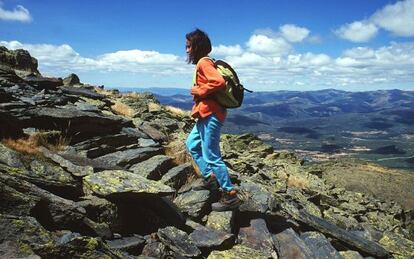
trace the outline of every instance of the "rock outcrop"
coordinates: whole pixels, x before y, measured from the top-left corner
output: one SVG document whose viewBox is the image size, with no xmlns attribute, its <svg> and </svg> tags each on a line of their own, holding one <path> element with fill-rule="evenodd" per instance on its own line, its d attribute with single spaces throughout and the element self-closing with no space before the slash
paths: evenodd
<svg viewBox="0 0 414 259">
<path fill-rule="evenodd" d="M 60 79 L 43 79 L 36 70 L 31 77 L 20 76 L 14 69 L 33 69 L 38 65 L 30 56 L 31 64 L 17 67 L 8 59 L 0 59 L 4 68 L 0 69 L 0 138 L 0 233 L 0 257 L 11 258 L 278 258 L 360 258 L 364 257 L 385 258 L 408 258 L 414 256 L 414 213 L 391 201 L 384 201 L 365 193 L 351 192 L 327 182 L 319 170 L 305 166 L 294 154 L 277 152 L 252 134 L 236 135 L 224 135 L 222 139 L 222 151 L 231 173 L 232 180 L 238 185 L 243 203 L 237 211 L 211 212 L 211 204 L 218 198 L 209 192 L 192 190 L 200 183 L 184 146 L 185 139 L 193 124 L 184 112 L 160 105 L 152 94 L 126 94 L 78 85 L 57 83 Z M 15 54 L 2 47 L 3 57 Z"/>
</svg>

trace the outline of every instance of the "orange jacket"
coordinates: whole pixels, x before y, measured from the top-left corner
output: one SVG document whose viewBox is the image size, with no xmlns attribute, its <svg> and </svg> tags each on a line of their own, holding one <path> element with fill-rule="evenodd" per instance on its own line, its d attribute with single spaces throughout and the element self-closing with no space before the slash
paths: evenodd
<svg viewBox="0 0 414 259">
<path fill-rule="evenodd" d="M 196 69 L 196 80 L 195 85 L 191 88 L 191 93 L 194 97 L 195 104 L 193 106 L 191 115 L 195 118 L 204 118 L 212 114 L 215 114 L 219 120 L 223 123 L 225 120 L 227 114 L 226 109 L 221 106 L 214 98 L 208 98 L 216 91 L 225 87 L 225 80 L 217 70 L 215 67 L 214 62 L 209 58 L 201 58 L 197 64 Z"/>
</svg>

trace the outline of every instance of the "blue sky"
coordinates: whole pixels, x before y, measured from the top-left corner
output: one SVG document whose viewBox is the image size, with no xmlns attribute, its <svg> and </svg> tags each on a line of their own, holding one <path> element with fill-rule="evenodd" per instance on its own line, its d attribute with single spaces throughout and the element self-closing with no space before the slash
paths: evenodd
<svg viewBox="0 0 414 259">
<path fill-rule="evenodd" d="M 82 82 L 116 88 L 127 87 L 170 87 L 189 88 L 194 67 L 185 62 L 185 34 L 197 27 L 208 32 L 213 44 L 212 57 L 226 60 L 237 70 L 244 85 L 255 90 L 315 90 L 329 88 L 356 91 L 383 89 L 397 89 L 414 90 L 414 0 L 392 1 L 377 0 L 373 1 L 296 1 L 245 0 L 209 1 L 166 1 L 156 0 L 126 1 L 0 0 L 0 44 L 10 49 L 25 48 L 38 60 L 41 73 L 48 76 L 64 77 L 71 72 L 78 74 Z"/>
</svg>

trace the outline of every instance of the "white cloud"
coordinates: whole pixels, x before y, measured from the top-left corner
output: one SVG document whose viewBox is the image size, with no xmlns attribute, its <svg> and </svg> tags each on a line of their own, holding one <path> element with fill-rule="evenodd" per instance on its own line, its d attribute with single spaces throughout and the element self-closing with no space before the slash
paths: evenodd
<svg viewBox="0 0 414 259">
<path fill-rule="evenodd" d="M 354 42 L 366 42 L 375 37 L 378 31 L 378 29 L 376 25 L 367 21 L 357 21 L 352 23 L 343 25 L 338 29 L 334 32 L 340 37 Z"/>
<path fill-rule="evenodd" d="M 349 49 L 344 51 L 343 56 L 346 57 L 362 59 L 374 58 L 375 54 L 374 50 L 371 49 L 366 47 L 357 47 L 355 48 Z"/>
<path fill-rule="evenodd" d="M 119 51 L 105 54 L 97 58 L 102 63 L 113 64 L 132 63 L 141 64 L 170 64 L 175 62 L 179 59 L 177 56 L 170 54 L 162 54 L 158 52 L 154 51 L 145 51 L 134 49 L 135 50 Z"/>
<path fill-rule="evenodd" d="M 8 10 L 3 9 L 2 4 L 0 1 L 0 20 L 16 21 L 23 22 L 28 22 L 32 21 L 32 18 L 29 11 L 25 8 L 23 6 L 19 5 L 13 10 L 10 11 Z"/>
<path fill-rule="evenodd" d="M 310 31 L 306 28 L 297 26 L 292 24 L 285 24 L 279 28 L 282 35 L 285 39 L 291 42 L 300 42 L 302 41 L 309 36 Z"/>
<path fill-rule="evenodd" d="M 278 56 L 286 55 L 291 49 L 291 45 L 284 39 L 280 37 L 272 38 L 265 35 L 254 34 L 250 38 L 246 44 L 251 52 L 268 54 Z"/>
<path fill-rule="evenodd" d="M 334 32 L 341 38 L 355 42 L 366 42 L 375 37 L 380 29 L 383 29 L 392 33 L 397 36 L 408 37 L 414 36 L 414 0 L 402 0 L 404 1 L 399 1 L 394 4 L 390 4 L 377 11 L 369 18 L 365 20 L 357 21 L 343 25 Z"/>
<path fill-rule="evenodd" d="M 336 88 L 350 89 L 352 87 L 362 90 L 367 87 L 386 85 L 397 88 L 404 84 L 414 84 L 414 42 L 394 43 L 378 48 L 357 47 L 345 50 L 340 56 L 333 57 L 323 53 L 298 53 L 291 50 L 283 55 L 278 56 L 264 52 L 253 52 L 249 50 L 238 50 L 223 58 L 235 68 L 244 85 L 255 90 L 274 90 L 278 87 L 285 89 L 301 85 L 301 90 L 309 89 Z M 88 79 L 94 77 L 97 84 L 108 84 L 108 82 L 116 86 L 125 86 L 125 82 L 141 82 L 140 84 L 134 83 L 128 83 L 129 86 L 146 85 L 157 85 L 159 81 L 164 85 L 186 87 L 191 80 L 193 67 L 185 63 L 184 58 L 171 54 L 154 51 L 134 50 L 122 50 L 111 53 L 106 53 L 96 57 L 85 57 L 80 54 L 69 45 L 31 44 L 26 44 L 15 41 L 0 41 L 0 45 L 3 45 L 10 49 L 25 48 L 39 61 L 39 70 L 43 73 L 55 76 L 63 76 L 71 71 L 83 75 Z"/>
<path fill-rule="evenodd" d="M 224 46 L 226 45 L 213 46 L 212 55 L 223 56 L 235 56 L 239 55 L 243 53 L 243 51 L 240 45 L 236 44 L 238 45 Z"/>
<path fill-rule="evenodd" d="M 234 56 L 226 57 L 226 61 L 227 61 L 232 65 L 236 67 L 251 66 L 260 66 L 269 64 L 270 60 L 267 58 L 263 56 L 257 55 L 259 54 L 248 52 L 246 52 L 239 56 Z"/>
<path fill-rule="evenodd" d="M 21 48 L 29 51 L 31 55 L 37 59 L 40 67 L 41 72 L 45 70 L 50 73 L 59 75 L 63 71 L 119 71 L 137 73 L 141 73 L 164 74 L 168 71 L 173 71 L 172 74 L 177 73 L 183 73 L 182 68 L 185 64 L 184 60 L 180 60 L 180 57 L 170 54 L 164 54 L 154 51 L 131 50 L 119 51 L 112 53 L 107 53 L 94 58 L 83 57 L 70 46 L 66 44 L 59 45 L 41 44 L 24 44 L 17 41 L 0 41 L 0 44 L 10 49 L 17 49 Z"/>
<path fill-rule="evenodd" d="M 376 24 L 382 28 L 395 34 L 399 36 L 405 36 L 407 37 L 414 36 L 414 0 L 404 0 L 406 1 L 401 1 L 386 6 L 372 15 L 371 20 Z"/>
</svg>

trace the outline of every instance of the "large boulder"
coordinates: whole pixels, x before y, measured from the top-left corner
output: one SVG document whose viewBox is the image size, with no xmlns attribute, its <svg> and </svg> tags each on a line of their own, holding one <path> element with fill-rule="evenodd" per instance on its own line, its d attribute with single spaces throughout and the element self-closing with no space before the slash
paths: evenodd
<svg viewBox="0 0 414 259">
<path fill-rule="evenodd" d="M 160 229 L 157 234 L 160 240 L 168 247 L 179 255 L 189 257 L 197 257 L 201 255 L 201 252 L 185 232 L 178 229 L 174 227 L 165 227 L 167 228 Z"/>
<path fill-rule="evenodd" d="M 28 109 L 21 114 L 17 115 L 18 119 L 26 128 L 31 127 L 39 129 L 45 129 L 58 130 L 71 137 L 71 142 L 79 142 L 92 137 L 117 133 L 125 126 L 130 125 L 130 123 L 121 117 L 117 116 L 112 116 L 91 112 L 87 112 L 72 108 L 40 107 L 35 107 L 37 108 Z"/>
<path fill-rule="evenodd" d="M 190 239 L 199 249 L 203 251 L 220 250 L 229 249 L 234 243 L 234 235 L 225 232 L 212 229 L 205 227 L 198 227 L 189 235 Z"/>
<path fill-rule="evenodd" d="M 252 219 L 249 226 L 240 228 L 239 233 L 238 239 L 240 244 L 244 245 L 253 249 L 261 251 L 270 257 L 275 253 L 274 248 L 272 237 L 267 227 L 264 219 Z"/>
<path fill-rule="evenodd" d="M 207 190 L 202 190 L 200 191 L 194 191 L 186 192 L 182 194 L 178 195 L 176 199 L 174 199 L 174 203 L 180 208 L 182 212 L 195 219 L 200 218 L 206 214 L 210 204 L 209 205 L 210 192 Z"/>
<path fill-rule="evenodd" d="M 9 67 L 13 69 L 18 73 L 23 75 L 32 73 L 40 76 L 40 73 L 37 68 L 38 68 L 38 63 L 35 58 L 31 57 L 30 53 L 26 50 L 21 49 L 13 50 L 8 50 L 5 46 L 0 46 L 0 63 Z"/>
<path fill-rule="evenodd" d="M 44 77 L 39 77 L 31 75 L 24 77 L 24 81 L 36 89 L 41 90 L 56 90 L 58 86 L 60 86 L 63 84 L 62 79 L 58 78 Z"/>
<path fill-rule="evenodd" d="M 305 243 L 296 233 L 293 229 L 289 228 L 280 233 L 273 235 L 274 244 L 278 252 L 278 255 L 282 258 L 296 258 L 300 259 L 315 258 L 312 252 L 310 249 Z"/>
<path fill-rule="evenodd" d="M 137 196 L 142 195 L 146 196 L 150 195 L 157 196 L 163 196 L 171 194 L 175 192 L 172 188 L 161 183 L 147 179 L 143 177 L 127 171 L 119 170 L 107 170 L 87 176 L 83 178 L 84 187 L 86 192 L 91 192 L 98 196 L 107 197 L 125 195 L 129 196 L 133 195 Z"/>
<path fill-rule="evenodd" d="M 1 235 L 0 246 L 0 258 L 39 258 L 37 251 L 43 247 L 47 246 L 49 243 L 53 243 L 53 236 L 47 231 L 32 217 L 19 217 L 0 214 L 0 231 Z"/>
<path fill-rule="evenodd" d="M 143 147 L 141 148 L 128 149 L 123 151 L 119 151 L 107 154 L 94 159 L 96 161 L 107 164 L 111 166 L 129 167 L 134 164 L 141 162 L 161 153 L 161 147 Z"/>
<path fill-rule="evenodd" d="M 63 83 L 65 86 L 69 86 L 78 85 L 80 84 L 80 80 L 78 76 L 76 74 L 72 73 L 63 79 Z"/>
</svg>

